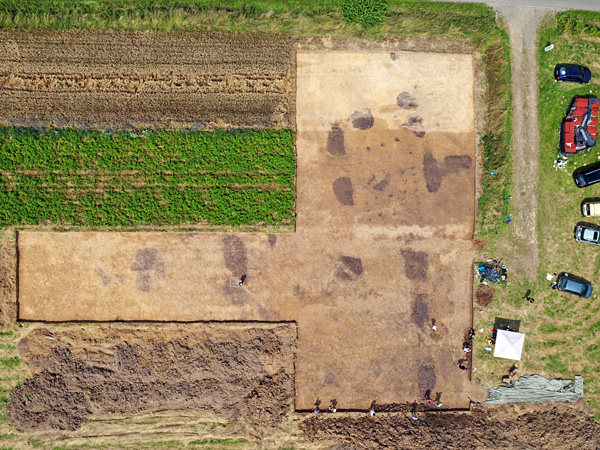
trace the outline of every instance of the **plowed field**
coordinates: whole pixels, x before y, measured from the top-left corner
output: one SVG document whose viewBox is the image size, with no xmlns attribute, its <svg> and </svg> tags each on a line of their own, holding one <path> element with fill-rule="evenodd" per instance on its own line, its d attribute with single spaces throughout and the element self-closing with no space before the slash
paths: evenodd
<svg viewBox="0 0 600 450">
<path fill-rule="evenodd" d="M 293 128 L 294 86 L 292 42 L 284 37 L 228 34 L 222 35 L 187 33 L 128 33 L 64 32 L 41 33 L 6 31 L 0 33 L 0 125 L 101 127 L 116 128 L 165 127 L 203 127 L 212 125 L 242 127 Z"/>
</svg>

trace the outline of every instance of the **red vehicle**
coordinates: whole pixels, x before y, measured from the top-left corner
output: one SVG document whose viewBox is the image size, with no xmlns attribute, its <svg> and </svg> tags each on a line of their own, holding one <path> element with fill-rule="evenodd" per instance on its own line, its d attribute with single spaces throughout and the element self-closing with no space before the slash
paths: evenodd
<svg viewBox="0 0 600 450">
<path fill-rule="evenodd" d="M 563 121 L 561 128 L 559 149 L 562 156 L 568 156 L 582 151 L 586 151 L 596 145 L 598 129 L 598 114 L 600 106 L 600 101 L 596 98 L 575 97 L 572 101 L 567 111 L 567 114 Z"/>
</svg>

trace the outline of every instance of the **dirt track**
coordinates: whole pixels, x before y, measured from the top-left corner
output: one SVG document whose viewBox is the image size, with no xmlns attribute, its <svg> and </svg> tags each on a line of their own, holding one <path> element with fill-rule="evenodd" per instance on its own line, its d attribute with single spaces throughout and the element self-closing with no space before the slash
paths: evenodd
<svg viewBox="0 0 600 450">
<path fill-rule="evenodd" d="M 0 97 L 2 101 L 0 125 L 121 128 L 233 126 L 239 127 L 294 128 L 294 93 L 293 46 L 289 39 L 275 36 L 259 37 L 252 35 L 218 35 L 187 33 L 133 33 L 56 32 L 50 33 L 5 31 L 0 33 Z"/>
</svg>

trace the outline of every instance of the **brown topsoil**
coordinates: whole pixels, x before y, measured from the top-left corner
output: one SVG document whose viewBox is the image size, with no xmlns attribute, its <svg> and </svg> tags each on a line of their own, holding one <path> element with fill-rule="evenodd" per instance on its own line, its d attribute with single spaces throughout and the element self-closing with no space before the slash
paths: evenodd
<svg viewBox="0 0 600 450">
<path fill-rule="evenodd" d="M 411 419 L 411 413 L 399 414 L 380 414 L 373 418 L 367 415 L 355 417 L 312 416 L 299 426 L 312 441 L 327 439 L 336 442 L 330 448 L 346 449 L 351 448 L 396 448 L 416 450 L 421 449 L 500 449 L 523 450 L 556 449 L 599 449 L 598 437 L 600 426 L 589 417 L 585 403 L 580 401 L 574 405 L 557 402 L 548 402 L 537 405 L 526 404 L 502 405 L 490 407 L 474 407 L 470 413 L 448 412 L 417 413 L 418 420 Z"/>
<path fill-rule="evenodd" d="M 479 305 L 483 306 L 487 306 L 493 301 L 494 297 L 495 290 L 492 286 L 480 284 L 477 289 L 476 294 L 476 300 Z"/>
<path fill-rule="evenodd" d="M 295 348 L 296 328 L 294 324 L 254 326 L 207 324 L 190 324 L 174 326 L 147 325 L 143 328 L 129 326 L 36 328 L 19 343 L 19 351 L 36 374 L 12 391 L 7 409 L 13 426 L 20 431 L 34 431 L 46 429 L 76 430 L 93 415 L 116 413 L 129 414 L 168 409 L 195 409 L 213 412 L 233 421 L 243 421 L 258 425 L 268 425 L 278 421 L 292 411 L 294 392 L 293 363 Z"/>
</svg>

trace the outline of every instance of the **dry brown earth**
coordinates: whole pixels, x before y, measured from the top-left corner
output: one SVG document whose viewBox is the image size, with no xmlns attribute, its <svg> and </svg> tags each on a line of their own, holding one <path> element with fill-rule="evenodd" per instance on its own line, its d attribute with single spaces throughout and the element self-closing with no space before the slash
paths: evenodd
<svg viewBox="0 0 600 450">
<path fill-rule="evenodd" d="M 311 410 L 317 400 L 337 398 L 340 409 L 367 409 L 374 399 L 379 405 L 402 405 L 422 396 L 427 389 L 441 394 L 446 408 L 466 408 L 473 389 L 466 373 L 456 368 L 466 331 L 471 325 L 475 149 L 472 58 L 468 55 L 385 52 L 353 53 L 298 53 L 298 181 L 297 232 L 293 234 L 149 233 L 19 233 L 19 317 L 26 320 L 69 321 L 155 320 L 160 321 L 298 321 L 298 353 L 295 378 L 297 410 Z M 423 74 L 421 66 L 436 62 L 444 76 Z M 249 277 L 241 288 L 236 282 L 243 273 Z M 437 320 L 438 331 L 431 333 L 430 318 Z"/>
<path fill-rule="evenodd" d="M 151 32 L 107 33 L 70 31 L 60 32 L 22 32 L 0 31 L 0 97 L 2 101 L 0 125 L 119 128 L 236 126 L 241 127 L 294 128 L 294 77 L 293 42 L 285 37 L 228 34 L 222 35 L 191 33 L 161 33 Z"/>
</svg>

